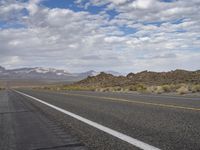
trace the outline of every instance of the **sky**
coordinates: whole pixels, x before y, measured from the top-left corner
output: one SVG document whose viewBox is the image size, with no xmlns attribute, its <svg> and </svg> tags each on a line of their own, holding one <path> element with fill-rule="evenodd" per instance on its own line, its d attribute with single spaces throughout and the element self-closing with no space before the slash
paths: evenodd
<svg viewBox="0 0 200 150">
<path fill-rule="evenodd" d="M 123 73 L 134 72 L 138 72 L 143 70 L 158 71 L 166 71 L 178 69 L 195 70 L 200 69 L 200 0 L 0 0 L 0 65 L 10 69 L 24 67 L 49 67 L 66 69 L 71 72 L 81 72 L 91 70 L 101 71 L 110 70 Z"/>
</svg>

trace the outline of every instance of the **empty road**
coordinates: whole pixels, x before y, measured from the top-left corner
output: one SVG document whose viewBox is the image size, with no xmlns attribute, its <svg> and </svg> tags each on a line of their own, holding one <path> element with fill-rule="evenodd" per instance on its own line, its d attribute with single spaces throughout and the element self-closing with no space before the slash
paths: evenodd
<svg viewBox="0 0 200 150">
<path fill-rule="evenodd" d="M 200 150 L 200 98 L 169 96 L 142 95 L 136 94 L 109 93 L 91 92 L 57 92 L 29 90 L 10 90 L 0 92 L 1 97 L 0 104 L 0 139 L 1 137 L 0 149 L 9 149 L 7 145 L 12 145 L 13 149 L 46 149 L 50 148 L 65 149 L 77 149 L 112 150 L 133 150 L 142 149 L 183 150 Z"/>
</svg>

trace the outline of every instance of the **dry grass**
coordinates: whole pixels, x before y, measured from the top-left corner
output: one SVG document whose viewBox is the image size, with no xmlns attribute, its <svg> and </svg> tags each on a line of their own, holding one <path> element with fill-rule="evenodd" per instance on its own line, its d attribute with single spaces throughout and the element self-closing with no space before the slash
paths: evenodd
<svg viewBox="0 0 200 150">
<path fill-rule="evenodd" d="M 161 86 L 157 86 L 155 92 L 156 94 L 160 94 L 164 93 L 163 87 Z"/>
<path fill-rule="evenodd" d="M 162 85 L 162 89 L 164 93 L 165 92 L 168 93 L 173 91 L 173 86 L 171 85 Z"/>
<path fill-rule="evenodd" d="M 191 88 L 191 92 L 193 93 L 200 92 L 200 85 L 192 85 Z"/>
<path fill-rule="evenodd" d="M 195 93 L 200 92 L 200 85 L 198 84 L 199 85 L 183 84 L 170 84 L 151 86 L 143 85 L 139 84 L 141 85 L 133 85 L 128 88 L 129 91 L 135 91 L 145 93 L 154 93 L 158 94 L 174 92 L 175 93 L 182 94 Z"/>
<path fill-rule="evenodd" d="M 176 90 L 178 94 L 182 94 L 181 95 L 189 93 L 189 87 L 186 85 L 182 85 L 181 87 Z"/>
<path fill-rule="evenodd" d="M 132 86 L 129 86 L 128 90 L 131 91 L 137 91 L 137 89 L 135 85 L 130 85 Z"/>
<path fill-rule="evenodd" d="M 96 88 L 95 91 L 104 92 L 120 92 L 124 91 L 124 89 L 118 86 L 114 87 L 110 87 L 102 88 Z"/>
<path fill-rule="evenodd" d="M 134 85 L 126 86 L 122 87 L 118 86 L 110 87 L 104 87 L 86 86 L 73 85 L 57 86 L 48 86 L 40 87 L 40 89 L 49 90 L 55 90 L 59 91 L 59 90 L 78 91 L 91 91 L 108 92 L 130 92 L 149 93 L 154 93 L 156 94 L 169 93 L 171 92 L 183 95 L 183 94 L 194 93 L 200 92 L 200 86 L 199 84 L 195 85 L 189 84 L 174 84 L 156 85 L 150 85 L 140 84 L 136 84 Z"/>
<path fill-rule="evenodd" d="M 137 84 L 136 87 L 137 91 L 140 92 L 144 92 L 148 89 L 147 88 L 144 84 Z"/>
<path fill-rule="evenodd" d="M 93 87 L 88 87 L 73 85 L 68 85 L 64 86 L 51 86 L 37 87 L 33 89 L 37 89 L 50 90 L 57 91 L 63 90 L 74 91 L 93 91 L 96 89 Z"/>
<path fill-rule="evenodd" d="M 67 85 L 69 86 L 60 87 L 59 91 L 60 90 L 64 90 L 75 91 L 95 91 L 95 88 L 93 87 L 77 86 L 76 84 L 76 86 L 72 85 Z"/>
<path fill-rule="evenodd" d="M 147 89 L 147 93 L 154 93 L 155 90 L 156 92 L 156 86 L 148 86 Z"/>
<path fill-rule="evenodd" d="M 5 90 L 5 88 L 1 87 L 0 86 L 0 90 Z"/>
</svg>

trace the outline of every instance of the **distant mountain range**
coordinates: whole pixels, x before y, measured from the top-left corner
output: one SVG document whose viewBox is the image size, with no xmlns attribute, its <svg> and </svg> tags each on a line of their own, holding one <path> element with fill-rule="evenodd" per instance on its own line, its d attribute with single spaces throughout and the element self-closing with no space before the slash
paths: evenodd
<svg viewBox="0 0 200 150">
<path fill-rule="evenodd" d="M 78 81 L 88 77 L 89 76 L 95 76 L 99 74 L 100 72 L 93 71 L 93 70 L 85 72 L 79 73 L 71 73 L 65 70 L 60 69 L 48 68 L 37 67 L 33 68 L 28 68 L 10 69 L 5 69 L 5 68 L 0 66 L 0 79 L 7 80 L 36 80 L 55 81 Z M 116 76 L 120 75 L 119 73 L 111 71 L 104 71 L 107 73 L 112 74 Z"/>
</svg>

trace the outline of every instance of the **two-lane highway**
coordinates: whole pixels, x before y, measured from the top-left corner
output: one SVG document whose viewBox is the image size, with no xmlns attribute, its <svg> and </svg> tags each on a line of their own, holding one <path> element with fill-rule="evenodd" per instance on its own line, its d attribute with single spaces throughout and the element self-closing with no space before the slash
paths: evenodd
<svg viewBox="0 0 200 150">
<path fill-rule="evenodd" d="M 31 104 L 29 100 L 25 98 L 20 95 L 10 91 L 0 91 L 0 150 L 86 150 L 86 148 L 83 143 L 82 143 L 75 138 L 62 126 L 53 118 L 45 113 L 35 105 Z"/>
<path fill-rule="evenodd" d="M 53 116 L 56 120 L 64 125 L 66 129 L 72 133 L 70 133 L 79 139 L 90 149 L 100 150 L 104 149 L 111 150 L 111 149 L 118 150 L 152 149 L 175 150 L 200 150 L 200 98 L 187 98 L 187 97 L 143 95 L 133 94 L 111 93 L 89 92 L 62 92 L 64 93 L 30 90 L 18 90 L 23 93 L 11 91 L 12 95 L 23 98 L 28 102 L 38 107 L 49 115 Z"/>
</svg>

